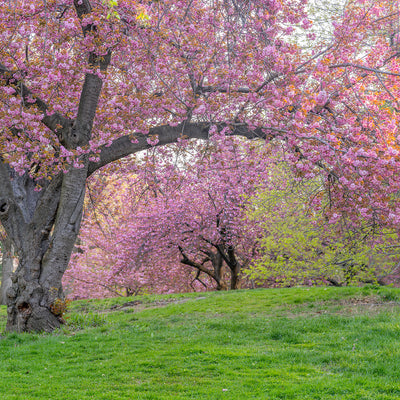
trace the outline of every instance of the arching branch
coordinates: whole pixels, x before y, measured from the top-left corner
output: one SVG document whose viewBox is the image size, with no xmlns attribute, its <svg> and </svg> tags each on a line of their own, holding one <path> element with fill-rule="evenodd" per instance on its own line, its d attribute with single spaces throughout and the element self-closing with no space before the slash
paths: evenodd
<svg viewBox="0 0 400 400">
<path fill-rule="evenodd" d="M 177 126 L 163 125 L 151 128 L 148 135 L 137 133 L 120 137 L 113 141 L 110 146 L 102 146 L 100 154 L 100 161 L 89 163 L 88 176 L 95 172 L 98 169 L 114 161 L 118 160 L 131 154 L 156 146 L 160 146 L 172 143 L 176 143 L 179 139 L 202 139 L 206 140 L 210 138 L 209 132 L 211 127 L 210 123 L 183 123 Z M 245 124 L 238 124 L 231 127 L 227 135 L 236 136 L 242 136 L 249 139 L 264 138 L 267 136 L 263 129 L 259 128 L 252 130 Z M 159 139 L 155 145 L 148 143 L 148 139 L 155 136 Z M 225 124 L 218 124 L 216 128 L 220 131 L 228 126 Z M 268 127 L 264 130 L 268 132 Z"/>
<path fill-rule="evenodd" d="M 201 264 L 194 261 L 190 259 L 189 258 L 186 254 L 182 247 L 178 246 L 178 248 L 182 256 L 181 263 L 196 268 L 197 270 L 202 272 L 214 279 L 216 279 L 215 275 L 212 271 L 208 269 L 202 265 L 206 262 L 201 263 Z M 207 259 L 205 261 L 209 259 L 207 257 Z"/>
</svg>

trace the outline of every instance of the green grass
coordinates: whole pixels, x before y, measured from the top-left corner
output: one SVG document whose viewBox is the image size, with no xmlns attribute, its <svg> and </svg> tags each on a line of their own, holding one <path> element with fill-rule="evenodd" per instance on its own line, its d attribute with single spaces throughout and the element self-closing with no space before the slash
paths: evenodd
<svg viewBox="0 0 400 400">
<path fill-rule="evenodd" d="M 52 334 L 3 334 L 0 343 L 0 399 L 4 400 L 145 399 L 341 399 L 367 400 L 400 399 L 400 289 L 367 287 L 363 288 L 297 288 L 180 295 L 138 297 L 73 302 L 67 315 L 68 324 L 61 330 Z M 4 306 L 0 311 L 0 330 L 4 330 L 6 313 Z M 134 305 L 123 306 L 127 301 L 135 301 Z"/>
</svg>

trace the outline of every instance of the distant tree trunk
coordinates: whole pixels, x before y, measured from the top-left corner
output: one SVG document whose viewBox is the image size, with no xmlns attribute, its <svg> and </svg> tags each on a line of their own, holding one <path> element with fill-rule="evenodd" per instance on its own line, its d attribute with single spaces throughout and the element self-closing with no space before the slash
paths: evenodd
<svg viewBox="0 0 400 400">
<path fill-rule="evenodd" d="M 11 276 L 13 272 L 13 264 L 14 248 L 10 240 L 6 237 L 1 241 L 2 263 L 2 273 L 0 291 L 0 305 L 7 305 L 7 294 L 6 296 L 7 290 L 12 286 Z"/>
<path fill-rule="evenodd" d="M 223 279 L 223 268 L 224 262 L 223 258 L 219 252 L 214 253 L 210 252 L 209 254 L 212 264 L 214 272 L 214 274 L 213 278 L 217 285 L 215 289 L 219 291 L 228 289 Z"/>
<path fill-rule="evenodd" d="M 223 258 L 219 252 L 215 253 L 211 252 L 207 252 L 207 257 L 200 263 L 194 261 L 188 258 L 188 257 L 182 248 L 178 246 L 180 252 L 182 256 L 181 263 L 185 265 L 193 267 L 199 271 L 206 274 L 215 281 L 216 285 L 216 290 L 226 290 L 227 288 L 222 279 Z M 210 261 L 212 265 L 212 269 L 207 269 L 204 265 Z"/>
<path fill-rule="evenodd" d="M 221 257 L 225 262 L 229 268 L 230 272 L 230 290 L 234 290 L 238 289 L 239 285 L 239 276 L 241 269 L 241 265 L 237 259 L 235 253 L 235 248 L 230 245 L 218 245 L 216 246 Z"/>
<path fill-rule="evenodd" d="M 239 278 L 239 274 L 240 268 L 234 267 L 231 271 L 230 289 L 233 290 L 235 290 L 239 288 L 239 282 L 240 282 Z"/>
</svg>

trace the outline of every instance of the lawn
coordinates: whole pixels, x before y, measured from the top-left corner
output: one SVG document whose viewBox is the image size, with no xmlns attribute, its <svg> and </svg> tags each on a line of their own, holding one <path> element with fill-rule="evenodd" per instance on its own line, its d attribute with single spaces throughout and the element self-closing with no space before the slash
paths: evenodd
<svg viewBox="0 0 400 400">
<path fill-rule="evenodd" d="M 362 288 L 292 288 L 161 296 L 150 296 L 73 302 L 66 317 L 68 322 L 63 329 L 52 334 L 2 334 L 0 341 L 0 399 L 4 400 L 143 399 L 341 399 L 367 400 L 400 399 L 400 289 L 366 287 Z M 0 330 L 4 330 L 6 314 L 4 306 L 0 311 Z"/>
</svg>

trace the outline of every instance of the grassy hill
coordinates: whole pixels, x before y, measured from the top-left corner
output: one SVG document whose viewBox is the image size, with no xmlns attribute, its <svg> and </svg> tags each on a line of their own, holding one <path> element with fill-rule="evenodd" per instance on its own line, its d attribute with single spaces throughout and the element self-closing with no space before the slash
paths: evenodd
<svg viewBox="0 0 400 400">
<path fill-rule="evenodd" d="M 150 296 L 73 302 L 67 315 L 68 324 L 61 330 L 52 334 L 2 334 L 0 341 L 0 400 L 52 399 L 57 400 L 105 399 L 109 400 L 128 399 L 324 399 L 349 399 L 360 400 L 400 399 L 400 289 L 366 287 L 362 288 L 295 288 L 162 296 Z M 6 313 L 4 306 L 0 312 L 0 330 L 4 330 Z"/>
</svg>

